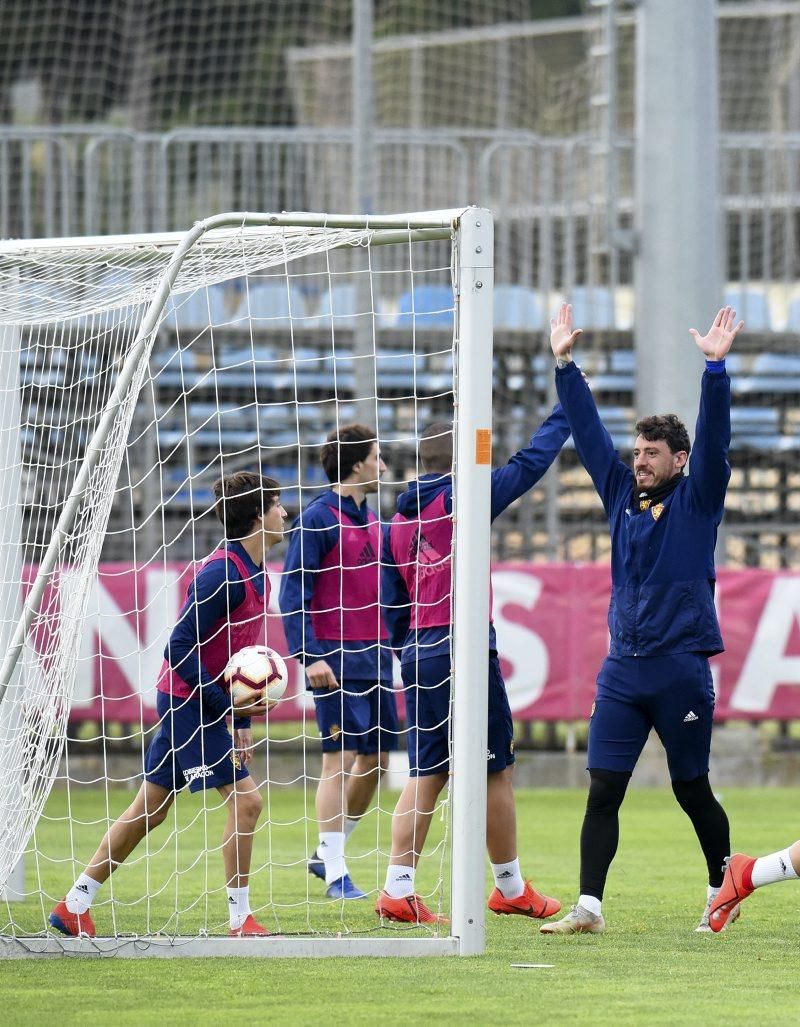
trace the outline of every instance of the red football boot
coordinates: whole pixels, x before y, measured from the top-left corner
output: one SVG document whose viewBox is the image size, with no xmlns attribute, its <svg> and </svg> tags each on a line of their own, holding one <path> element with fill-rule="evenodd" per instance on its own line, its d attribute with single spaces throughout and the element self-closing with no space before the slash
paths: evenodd
<svg viewBox="0 0 800 1027">
<path fill-rule="evenodd" d="M 72 913 L 67 908 L 66 900 L 62 900 L 54 908 L 49 917 L 49 924 L 65 936 L 72 937 L 78 937 L 83 936 L 92 938 L 96 937 L 96 928 L 89 911 L 82 914 Z"/>
<path fill-rule="evenodd" d="M 736 852 L 727 859 L 723 882 L 718 893 L 711 901 L 709 907 L 709 925 L 714 933 L 721 932 L 732 919 L 741 901 L 750 895 L 754 889 L 752 885 L 752 869 L 755 862 L 755 858 Z"/>
<path fill-rule="evenodd" d="M 230 937 L 266 937 L 271 936 L 270 932 L 257 922 L 252 914 L 248 914 L 244 922 L 240 928 L 230 928 Z"/>
<path fill-rule="evenodd" d="M 526 882 L 522 895 L 512 899 L 505 898 L 497 887 L 492 892 L 488 901 L 488 908 L 496 914 L 516 914 L 539 919 L 545 919 L 559 912 L 561 908 L 561 904 L 558 900 L 537 892 L 532 886 L 530 882 Z"/>
<path fill-rule="evenodd" d="M 384 919 L 400 922 L 424 924 L 429 923 L 449 923 L 448 918 L 436 914 L 427 907 L 419 895 L 414 894 L 399 898 L 393 898 L 384 891 L 380 891 L 375 908 L 375 912 Z"/>
</svg>

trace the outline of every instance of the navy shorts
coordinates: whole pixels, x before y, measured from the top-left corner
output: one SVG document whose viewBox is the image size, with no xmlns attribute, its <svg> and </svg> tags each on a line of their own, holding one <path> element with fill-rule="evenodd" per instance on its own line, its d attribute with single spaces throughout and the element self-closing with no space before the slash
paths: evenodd
<svg viewBox="0 0 800 1027">
<path fill-rule="evenodd" d="M 710 666 L 707 658 L 696 652 L 652 657 L 607 657 L 598 675 L 596 699 L 589 727 L 588 768 L 632 772 L 652 727 L 656 731 L 666 751 L 670 775 L 673 781 L 689 781 L 708 773 L 712 725 L 715 701 Z"/>
<path fill-rule="evenodd" d="M 396 750 L 398 746 L 398 721 L 395 694 L 391 685 L 361 680 L 347 680 L 337 689 L 311 689 L 315 704 L 316 721 L 320 732 L 322 752 L 339 752 L 343 750 L 354 750 L 363 756 Z"/>
<path fill-rule="evenodd" d="M 450 688 L 451 658 L 447 654 L 402 665 L 408 724 L 408 750 L 411 777 L 450 773 Z M 494 653 L 489 659 L 487 773 L 498 773 L 514 763 L 513 724 L 510 707 L 498 657 Z"/>
<path fill-rule="evenodd" d="M 157 692 L 157 710 L 161 719 L 158 729 L 146 752 L 144 764 L 145 780 L 171 791 L 178 792 L 188 785 L 191 792 L 220 787 L 249 776 L 249 772 L 234 751 L 233 740 L 224 717 L 214 723 L 201 723 L 200 702 L 194 699 L 184 699 Z"/>
</svg>

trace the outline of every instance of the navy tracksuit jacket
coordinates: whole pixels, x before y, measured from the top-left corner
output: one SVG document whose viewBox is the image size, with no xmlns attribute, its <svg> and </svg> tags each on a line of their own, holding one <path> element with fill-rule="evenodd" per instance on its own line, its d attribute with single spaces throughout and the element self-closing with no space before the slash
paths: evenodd
<svg viewBox="0 0 800 1027">
<path fill-rule="evenodd" d="M 664 501 L 660 516 L 632 513 L 635 480 L 631 468 L 621 460 L 601 420 L 589 387 L 574 362 L 555 372 L 559 399 L 567 416 L 578 455 L 591 477 L 607 512 L 612 540 L 612 591 L 608 617 L 612 656 L 652 656 L 695 651 L 709 656 L 724 650 L 714 603 L 715 570 L 714 551 L 731 469 L 727 458 L 730 441 L 730 380 L 722 362 L 709 362 L 702 379 L 700 406 L 690 464 L 690 472 Z"/>
</svg>

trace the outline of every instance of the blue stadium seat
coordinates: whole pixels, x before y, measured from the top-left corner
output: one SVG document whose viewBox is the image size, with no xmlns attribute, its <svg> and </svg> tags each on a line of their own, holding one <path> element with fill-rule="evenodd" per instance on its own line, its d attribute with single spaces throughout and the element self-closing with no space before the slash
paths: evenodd
<svg viewBox="0 0 800 1027">
<path fill-rule="evenodd" d="M 771 322 L 766 293 L 760 289 L 749 287 L 747 288 L 730 288 L 725 291 L 724 302 L 736 310 L 737 318 L 745 321 L 746 329 L 754 331 L 770 330 Z"/>
<path fill-rule="evenodd" d="M 753 364 L 753 373 L 758 374 L 771 374 L 779 376 L 787 376 L 794 377 L 796 381 L 800 376 L 800 355 L 772 353 L 764 353 L 755 357 Z"/>
<path fill-rule="evenodd" d="M 371 318 L 373 312 L 368 308 L 359 308 L 357 285 L 353 282 L 332 285 L 330 290 L 323 293 L 321 300 L 317 317 L 310 320 L 310 324 L 321 326 L 330 325 L 333 318 L 334 327 L 352 327 L 356 322 L 358 318 Z"/>
<path fill-rule="evenodd" d="M 747 435 L 773 435 L 777 433 L 779 428 L 779 411 L 771 407 L 746 407 L 734 406 L 731 410 L 731 424 L 732 432 L 740 432 Z"/>
<path fill-rule="evenodd" d="M 619 350 L 611 353 L 610 360 L 610 369 L 613 374 L 627 374 L 634 375 L 636 366 L 636 355 L 635 350 Z"/>
<path fill-rule="evenodd" d="M 305 298 L 298 288 L 279 278 L 271 281 L 257 280 L 251 282 L 248 292 L 243 298 L 243 312 L 259 322 L 265 328 L 286 328 L 294 318 L 303 318 L 306 310 Z"/>
<path fill-rule="evenodd" d="M 768 353 L 759 355 L 753 358 L 749 373 L 737 374 L 733 365 L 736 358 L 730 354 L 726 361 L 731 378 L 732 392 L 736 395 L 749 395 L 757 393 L 800 393 L 800 357 L 789 354 Z"/>
<path fill-rule="evenodd" d="M 177 328 L 179 332 L 196 332 L 211 327 L 218 327 L 233 323 L 242 316 L 242 301 L 244 293 L 240 279 L 227 283 L 223 283 L 200 288 L 189 294 L 174 295 L 171 302 L 172 306 L 167 308 L 164 324 L 171 329 Z"/>
<path fill-rule="evenodd" d="M 788 318 L 786 329 L 793 332 L 800 332 L 800 298 L 794 298 L 790 304 Z"/>
<path fill-rule="evenodd" d="M 574 286 L 566 298 L 573 308 L 573 324 L 577 327 L 589 329 L 609 329 L 614 327 L 616 322 L 613 291 L 609 288 L 604 286 L 589 287 L 585 286 Z"/>
<path fill-rule="evenodd" d="M 542 328 L 543 323 L 542 309 L 535 291 L 529 287 L 518 285 L 498 285 L 494 291 L 494 328 L 531 331 Z"/>
<path fill-rule="evenodd" d="M 789 449 L 796 449 L 800 440 L 782 434 L 780 430 L 780 415 L 777 409 L 770 407 L 740 407 L 734 406 L 731 411 L 732 440 L 731 444 L 734 449 L 746 448 L 763 450 L 771 453 Z"/>
<path fill-rule="evenodd" d="M 425 327 L 453 328 L 454 319 L 453 309 L 454 305 L 453 292 L 449 286 L 419 284 L 411 291 L 404 293 L 400 298 L 398 324 L 404 327 L 410 326 L 412 312 L 416 326 Z"/>
</svg>

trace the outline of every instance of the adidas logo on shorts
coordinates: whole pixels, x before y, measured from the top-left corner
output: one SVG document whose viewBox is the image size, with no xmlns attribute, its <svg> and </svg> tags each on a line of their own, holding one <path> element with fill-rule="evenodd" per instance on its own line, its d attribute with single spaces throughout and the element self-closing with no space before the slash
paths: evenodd
<svg viewBox="0 0 800 1027">
<path fill-rule="evenodd" d="M 699 718 L 697 714 L 690 710 L 687 714 L 683 719 L 683 722 L 686 723 L 693 722 L 699 720 Z"/>
</svg>

